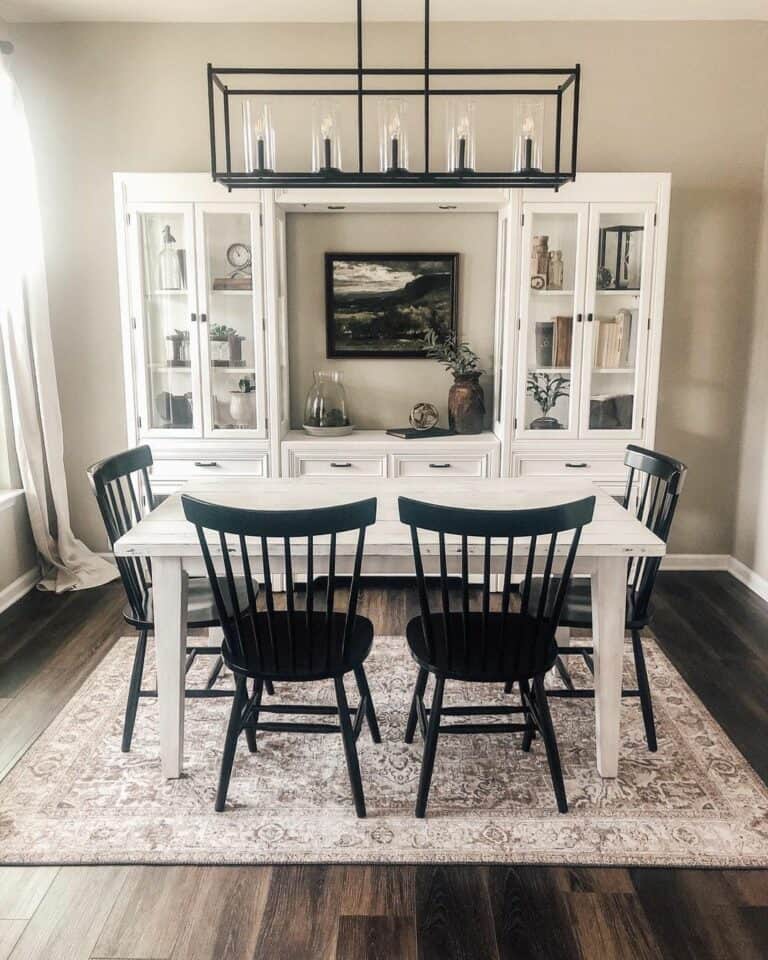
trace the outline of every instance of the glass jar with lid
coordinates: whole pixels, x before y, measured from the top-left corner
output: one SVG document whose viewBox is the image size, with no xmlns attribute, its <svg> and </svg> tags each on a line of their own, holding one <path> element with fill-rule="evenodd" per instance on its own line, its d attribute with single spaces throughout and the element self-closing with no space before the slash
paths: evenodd
<svg viewBox="0 0 768 960">
<path fill-rule="evenodd" d="M 342 435 L 350 432 L 354 429 L 348 420 L 345 390 L 342 381 L 343 373 L 333 370 L 319 370 L 314 372 L 314 381 L 307 395 L 303 422 L 304 430 L 313 435 Z"/>
</svg>

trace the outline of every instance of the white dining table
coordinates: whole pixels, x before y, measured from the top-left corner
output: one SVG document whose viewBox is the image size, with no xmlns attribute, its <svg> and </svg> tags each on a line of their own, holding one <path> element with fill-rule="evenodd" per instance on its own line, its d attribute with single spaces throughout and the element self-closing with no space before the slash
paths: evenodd
<svg viewBox="0 0 768 960">
<path fill-rule="evenodd" d="M 596 766 L 601 777 L 612 778 L 618 774 L 622 669 L 628 560 L 635 556 L 663 556 L 666 545 L 605 492 L 589 482 L 543 478 L 478 479 L 364 479 L 290 478 L 263 480 L 240 478 L 189 482 L 182 492 L 216 503 L 244 508 L 278 510 L 315 508 L 377 497 L 377 522 L 366 533 L 363 575 L 414 575 L 410 530 L 399 521 L 397 499 L 400 495 L 439 504 L 484 509 L 522 509 L 568 502 L 592 495 L 596 496 L 594 519 L 582 532 L 574 573 L 592 577 L 596 743 Z M 115 543 L 115 554 L 151 557 L 152 572 L 161 768 L 164 778 L 177 778 L 182 774 L 184 746 L 186 591 L 188 577 L 205 575 L 196 529 L 184 517 L 179 492 L 168 498 Z M 339 577 L 351 572 L 356 533 L 338 536 L 336 571 Z M 421 535 L 427 573 L 437 570 L 437 536 Z M 481 571 L 483 542 L 470 543 L 470 570 Z M 522 571 L 529 547 L 526 540 L 515 544 L 515 570 Z M 502 573 L 506 548 L 500 541 L 491 558 L 493 572 Z M 458 569 L 459 545 L 448 542 L 449 561 Z M 222 563 L 219 542 L 210 541 L 216 564 Z M 570 539 L 567 535 L 558 540 L 558 552 L 564 555 Z M 300 580 L 301 555 L 295 555 L 294 574 Z M 547 548 L 547 538 L 538 546 L 543 555 Z M 260 572 L 255 555 L 253 574 Z M 315 560 L 315 576 L 323 573 Z M 273 574 L 281 568 L 272 564 Z"/>
</svg>

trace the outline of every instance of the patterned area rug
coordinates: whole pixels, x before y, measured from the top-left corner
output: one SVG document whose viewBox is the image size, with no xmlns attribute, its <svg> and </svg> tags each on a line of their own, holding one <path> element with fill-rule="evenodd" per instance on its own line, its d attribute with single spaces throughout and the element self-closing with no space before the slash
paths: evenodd
<svg viewBox="0 0 768 960">
<path fill-rule="evenodd" d="M 213 799 L 230 700 L 187 701 L 185 778 L 172 782 L 160 779 L 155 700 L 140 703 L 132 753 L 120 753 L 123 705 L 134 645 L 132 638 L 120 641 L 39 740 L 0 785 L 0 863 L 123 863 L 490 862 L 606 865 L 768 866 L 768 790 L 651 639 L 645 643 L 660 736 L 658 754 L 646 751 L 638 701 L 623 703 L 620 778 L 602 782 L 595 769 L 593 703 L 585 700 L 551 700 L 571 812 L 558 815 L 541 740 L 525 755 L 520 749 L 520 735 L 441 737 L 426 822 L 413 817 L 422 745 L 401 742 L 414 671 L 402 637 L 378 637 L 367 670 L 385 742 L 374 747 L 365 728 L 358 743 L 368 811 L 366 821 L 354 817 L 340 737 L 259 733 L 259 753 L 251 755 L 240 740 L 225 814 L 214 813 Z M 503 691 L 447 684 L 445 702 L 503 701 Z M 331 703 L 331 683 L 304 690 L 282 688 L 277 696 Z M 627 655 L 627 683 L 634 681 Z M 197 678 L 201 681 L 208 666 L 202 663 Z"/>
</svg>

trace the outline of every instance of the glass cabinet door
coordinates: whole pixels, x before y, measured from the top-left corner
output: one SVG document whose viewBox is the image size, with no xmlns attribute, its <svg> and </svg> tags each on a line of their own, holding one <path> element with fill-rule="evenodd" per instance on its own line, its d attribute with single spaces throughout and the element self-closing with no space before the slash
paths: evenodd
<svg viewBox="0 0 768 960">
<path fill-rule="evenodd" d="M 202 388 L 204 399 L 204 425 L 206 435 L 245 430 L 256 436 L 265 436 L 262 303 L 258 210 L 251 205 L 209 204 L 196 206 L 201 318 L 200 334 L 201 341 Z"/>
<path fill-rule="evenodd" d="M 130 227 L 133 236 L 134 258 L 133 295 L 136 315 L 137 379 L 140 391 L 139 404 L 142 434 L 157 433 L 167 436 L 199 435 L 201 430 L 197 325 L 192 206 L 187 204 L 148 205 L 131 210 Z"/>
<path fill-rule="evenodd" d="M 517 433 L 532 437 L 551 435 L 551 431 L 558 431 L 560 436 L 576 436 L 578 426 L 578 385 L 580 381 L 584 267 L 586 248 L 588 209 L 585 204 L 532 204 L 525 204 L 522 249 L 519 370 L 519 387 L 517 409 Z"/>
<path fill-rule="evenodd" d="M 649 312 L 653 222 L 652 204 L 591 204 L 590 209 L 589 244 L 584 352 L 584 387 L 581 413 L 582 435 L 608 432 L 612 435 L 639 436 L 642 426 L 643 378 Z"/>
</svg>

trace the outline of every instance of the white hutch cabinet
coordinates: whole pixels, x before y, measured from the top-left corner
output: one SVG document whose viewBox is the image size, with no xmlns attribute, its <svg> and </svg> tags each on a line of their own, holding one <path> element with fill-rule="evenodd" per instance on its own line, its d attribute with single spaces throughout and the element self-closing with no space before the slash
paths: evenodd
<svg viewBox="0 0 768 960">
<path fill-rule="evenodd" d="M 155 455 L 154 482 L 160 492 L 172 490 L 193 476 L 417 476 L 566 476 L 589 477 L 616 494 L 624 488 L 623 450 L 628 441 L 654 445 L 670 185 L 669 174 L 583 174 L 559 191 L 474 189 L 240 190 L 229 193 L 204 174 L 115 174 L 115 187 L 128 443 L 149 442 Z M 361 430 L 336 440 L 309 438 L 289 423 L 285 216 L 289 212 L 438 213 L 452 218 L 466 212 L 491 211 L 498 219 L 495 315 L 487 318 L 495 330 L 492 429 L 476 437 L 402 441 L 378 431 Z"/>
</svg>

